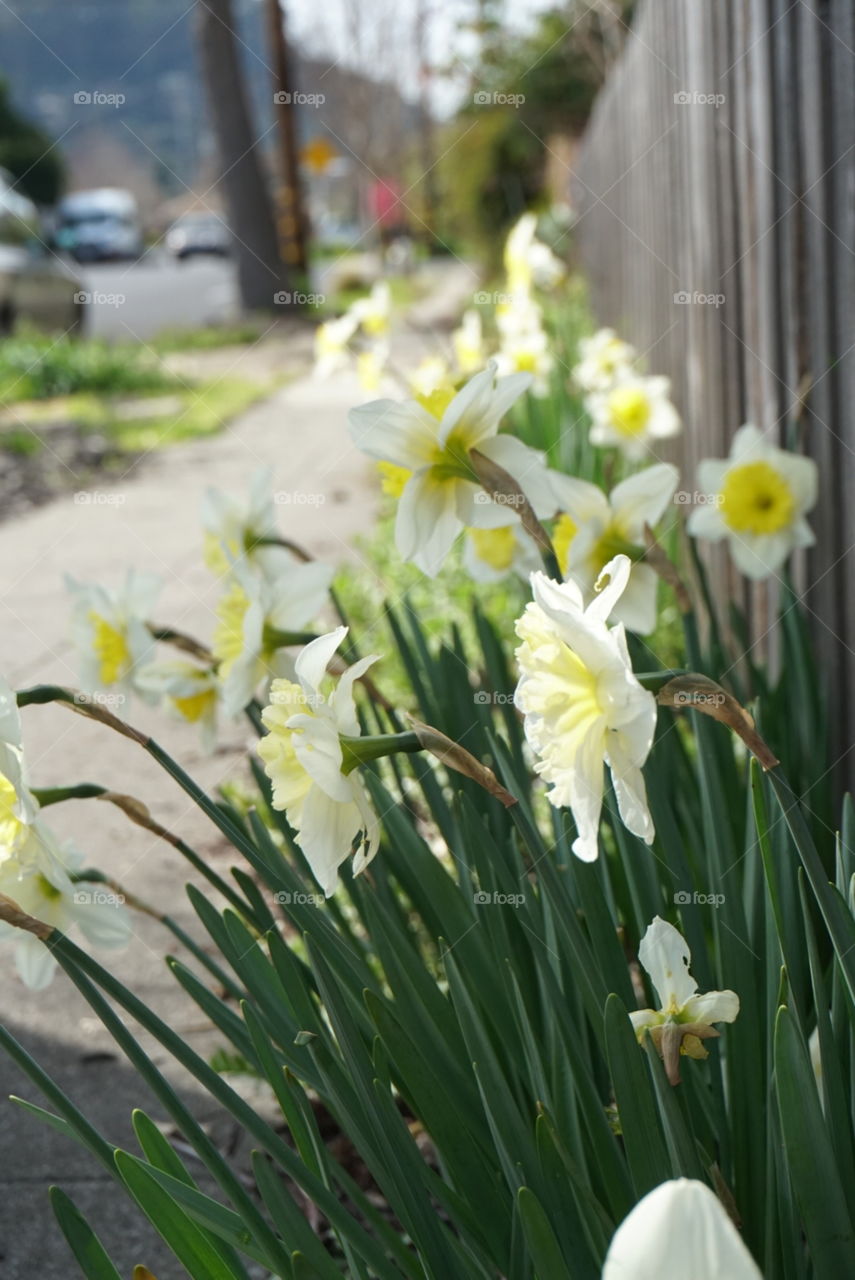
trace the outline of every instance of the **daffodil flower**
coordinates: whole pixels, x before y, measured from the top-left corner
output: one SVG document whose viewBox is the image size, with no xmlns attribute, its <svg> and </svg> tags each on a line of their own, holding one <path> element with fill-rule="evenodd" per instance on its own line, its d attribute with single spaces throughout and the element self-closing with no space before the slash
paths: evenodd
<svg viewBox="0 0 855 1280">
<path fill-rule="evenodd" d="M 72 597 L 72 637 L 80 660 L 80 682 L 83 689 L 91 693 L 114 687 L 126 694 L 133 692 L 145 697 L 145 692 L 137 687 L 136 674 L 142 664 L 151 659 L 154 642 L 147 624 L 161 586 L 161 580 L 152 574 L 141 574 L 129 570 L 123 587 L 113 592 L 97 584 L 81 584 L 67 576 L 66 582 Z"/>
<path fill-rule="evenodd" d="M 504 252 L 504 265 L 511 292 L 525 292 L 534 286 L 549 290 L 559 283 L 566 273 L 564 265 L 548 247 L 536 238 L 537 216 L 533 213 L 526 213 L 519 218 L 507 236 Z"/>
<path fill-rule="evenodd" d="M 499 374 L 528 373 L 532 376 L 532 394 L 539 398 L 546 396 L 550 390 L 549 376 L 554 366 L 554 358 L 549 349 L 549 338 L 544 329 L 538 327 L 509 332 L 503 336 L 496 358 Z"/>
<path fill-rule="evenodd" d="M 237 716 L 252 699 L 261 682 L 281 672 L 284 660 L 278 652 L 294 642 L 289 636 L 298 632 L 319 613 L 326 601 L 334 570 L 330 566 L 315 561 L 307 563 L 294 563 L 272 580 L 238 562 L 233 563 L 232 573 L 216 611 L 218 620 L 211 647 L 218 664 L 217 676 L 221 686 L 224 715 Z"/>
<path fill-rule="evenodd" d="M 632 374 L 636 353 L 632 346 L 618 337 L 613 329 L 603 328 L 590 337 L 579 342 L 579 362 L 572 371 L 572 376 L 577 386 L 585 393 L 606 392 L 617 382 Z"/>
<path fill-rule="evenodd" d="M 185 660 L 177 659 L 154 663 L 140 671 L 139 684 L 161 699 L 174 716 L 185 722 L 199 726 L 204 748 L 211 752 L 216 744 L 217 712 L 220 700 L 220 683 L 216 670 Z"/>
<path fill-rule="evenodd" d="M 697 1059 L 707 1058 L 708 1054 L 701 1041 L 720 1035 L 712 1024 L 720 1022 L 733 1022 L 739 1013 L 739 996 L 729 990 L 698 994 L 697 984 L 689 972 L 691 954 L 685 939 L 673 925 L 656 915 L 646 931 L 639 947 L 639 961 L 651 979 L 661 1005 L 658 1010 L 648 1009 L 630 1012 L 630 1017 L 639 1042 L 643 1043 L 648 1032 L 664 1063 L 671 1084 L 679 1083 L 679 1059 L 681 1054 Z"/>
<path fill-rule="evenodd" d="M 437 393 L 443 394 L 454 390 L 454 381 L 449 367 L 445 359 L 441 356 L 436 355 L 424 357 L 409 376 L 409 382 L 415 397 L 429 397 Z"/>
<path fill-rule="evenodd" d="M 350 363 L 350 351 L 349 346 L 359 326 L 359 319 L 351 310 L 337 318 L 323 323 L 315 330 L 314 345 L 315 362 L 313 372 L 314 378 L 325 379 Z"/>
<path fill-rule="evenodd" d="M 752 425 L 744 425 L 734 436 L 729 459 L 701 461 L 698 470 L 698 484 L 704 502 L 693 510 L 687 524 L 688 532 L 694 536 L 715 541 L 727 538 L 731 555 L 738 569 L 748 577 L 757 580 L 776 574 L 793 549 L 813 545 L 815 538 L 805 517 L 818 500 L 818 470 L 814 461 L 778 448 Z"/>
<path fill-rule="evenodd" d="M 389 330 L 391 310 L 391 293 L 388 283 L 381 281 L 374 285 L 370 293 L 366 297 L 356 300 L 350 309 L 350 313 L 365 333 L 372 338 L 385 337 Z"/>
<path fill-rule="evenodd" d="M 88 941 L 98 947 L 114 949 L 126 946 L 131 936 L 130 919 L 118 896 L 102 883 L 77 879 L 75 874 L 83 862 L 82 854 L 67 845 L 52 868 L 30 871 L 11 885 L 0 880 L 0 887 L 26 913 L 66 934 L 77 926 Z M 41 990 L 48 986 L 57 966 L 49 946 L 32 934 L 23 932 L 4 922 L 0 922 L 0 941 L 14 941 L 16 966 L 22 982 L 32 990 Z"/>
<path fill-rule="evenodd" d="M 682 427 L 680 416 L 670 399 L 670 380 L 666 377 L 647 377 L 628 373 L 607 390 L 590 394 L 585 401 L 593 423 L 589 437 L 591 443 L 598 446 L 617 446 L 629 460 L 641 460 L 657 441 L 678 435 Z"/>
<path fill-rule="evenodd" d="M 361 734 L 353 697 L 353 685 L 378 658 L 373 655 L 362 659 L 342 673 L 334 690 L 326 697 L 322 690 L 329 663 L 348 631 L 344 626 L 313 641 L 302 650 L 295 662 L 296 682 L 277 678 L 271 688 L 270 703 L 261 715 L 267 731 L 257 748 L 273 788 L 273 808 L 284 810 L 313 873 L 327 897 L 335 893 L 339 868 L 360 841 L 354 860 L 354 873 L 362 871 L 377 851 L 378 825 L 363 785 L 358 776 L 346 771 L 341 735 L 351 739 Z"/>
<path fill-rule="evenodd" d="M 462 561 L 464 569 L 475 582 L 494 583 L 502 581 L 512 573 L 526 580 L 538 566 L 539 556 L 534 543 L 518 521 L 493 529 L 466 529 Z"/>
<path fill-rule="evenodd" d="M 227 575 L 234 560 L 242 559 L 272 572 L 293 560 L 293 556 L 284 548 L 264 544 L 266 540 L 278 537 L 273 492 L 273 473 L 271 467 L 260 467 L 252 475 L 247 496 L 226 493 L 209 486 L 203 498 L 201 515 L 204 532 L 204 559 L 209 571 L 221 577 Z"/>
<path fill-rule="evenodd" d="M 541 455 L 510 435 L 497 435 L 501 418 L 531 383 L 528 374 L 496 379 L 493 363 L 451 397 L 431 398 L 430 402 L 379 400 L 352 410 L 349 416 L 352 437 L 359 448 L 378 461 L 390 463 L 410 473 L 402 489 L 396 519 L 396 542 L 403 559 L 414 561 L 427 575 L 434 577 L 463 527 L 495 528 L 508 523 L 508 508 L 492 501 L 479 483 L 469 453 L 475 448 L 512 475 L 539 516 L 553 514 L 555 502 Z"/>
<path fill-rule="evenodd" d="M 471 308 L 464 313 L 460 326 L 452 334 L 452 343 L 456 364 L 462 376 L 470 376 L 484 367 L 486 357 L 480 313 Z"/>
<path fill-rule="evenodd" d="M 553 473 L 552 481 L 559 507 L 566 520 L 561 524 L 556 548 L 562 573 L 581 586 L 586 602 L 593 598 L 595 584 L 604 567 L 615 554 L 625 553 L 637 561 L 644 551 L 644 525 L 656 526 L 672 499 L 679 479 L 679 472 L 674 465 L 663 463 L 645 469 L 618 484 L 608 496 L 597 486 L 577 478 Z M 653 568 L 643 563 L 635 563 L 625 592 L 614 608 L 613 618 L 638 634 L 649 634 L 656 626 L 658 580 Z"/>
<path fill-rule="evenodd" d="M 639 1201 L 618 1228 L 612 1239 L 604 1264 L 601 1280 L 660 1280 L 664 1277 L 688 1275 L 693 1280 L 763 1280 L 761 1273 L 722 1204 L 706 1184 L 696 1180 L 681 1178 L 661 1183 Z"/>
<path fill-rule="evenodd" d="M 555 807 L 570 806 L 578 832 L 572 851 L 585 862 L 598 857 L 598 832 L 604 792 L 604 763 L 609 767 L 622 820 L 629 830 L 649 844 L 655 835 L 641 770 L 652 747 L 657 711 L 654 697 L 640 685 L 632 670 L 623 625 L 607 626 L 607 621 L 630 580 L 630 559 L 620 554 L 606 565 L 597 583 L 598 593 L 586 608 L 579 586 L 572 580 L 559 585 L 539 572 L 531 576 L 534 598 L 515 626 L 522 643 L 516 653 L 521 672 L 514 703 L 523 712 L 526 737 L 536 757 L 535 769 L 550 785 L 548 798 Z"/>
</svg>

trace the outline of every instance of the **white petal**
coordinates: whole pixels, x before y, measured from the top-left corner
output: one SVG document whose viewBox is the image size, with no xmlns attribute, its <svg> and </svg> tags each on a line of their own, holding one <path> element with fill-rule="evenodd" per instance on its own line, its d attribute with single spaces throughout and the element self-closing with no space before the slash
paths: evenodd
<svg viewBox="0 0 855 1280">
<path fill-rule="evenodd" d="M 692 1022 L 713 1024 L 719 1022 L 732 1023 L 738 1015 L 740 1007 L 739 997 L 732 991 L 713 991 L 692 996 L 684 1005 L 684 1013 Z"/>
<path fill-rule="evenodd" d="M 303 648 L 296 660 L 295 667 L 298 680 L 304 691 L 310 694 L 318 693 L 330 661 L 347 634 L 348 628 L 343 625 L 330 632 L 318 637 Z"/>
<path fill-rule="evenodd" d="M 96 901 L 90 904 L 75 904 L 74 918 L 87 940 L 96 946 L 115 949 L 128 945 L 132 932 L 129 913 L 118 903 L 114 904 Z M 77 889 L 87 889 L 97 895 L 110 892 L 103 887 L 95 884 L 79 883 Z"/>
<path fill-rule="evenodd" d="M 688 971 L 691 955 L 687 942 L 675 927 L 657 915 L 646 931 L 639 948 L 639 960 L 649 976 L 656 990 L 662 1009 L 680 1008 L 697 992 L 697 985 Z"/>
<path fill-rule="evenodd" d="M 664 463 L 646 468 L 617 485 L 611 492 L 609 500 L 616 519 L 630 540 L 641 539 L 645 523 L 653 526 L 658 523 L 671 502 L 679 480 L 679 470 L 671 464 Z"/>
<path fill-rule="evenodd" d="M 57 964 L 50 947 L 32 935 L 27 935 L 18 941 L 15 950 L 15 962 L 20 977 L 25 986 L 33 990 L 44 990 L 52 980 Z"/>
<path fill-rule="evenodd" d="M 281 630 L 297 630 L 303 627 L 320 612 L 326 602 L 330 584 L 334 575 L 334 568 L 318 561 L 299 563 L 290 567 L 269 586 L 269 603 L 268 620 L 272 626 Z"/>
<path fill-rule="evenodd" d="M 339 803 L 330 799 L 319 787 L 313 786 L 307 794 L 302 809 L 298 842 L 309 863 L 313 874 L 328 898 L 335 892 L 338 879 L 338 868 L 350 854 L 354 838 L 362 826 L 363 820 L 356 802 Z"/>
<path fill-rule="evenodd" d="M 404 559 L 414 560 L 428 576 L 435 576 L 441 566 L 462 526 L 456 510 L 457 485 L 435 478 L 429 469 L 410 477 L 399 500 L 396 522 L 396 542 L 400 553 Z"/>
<path fill-rule="evenodd" d="M 413 470 L 430 463 L 437 446 L 439 422 L 416 401 L 397 402 L 392 400 L 377 400 L 351 410 L 348 417 L 351 436 L 356 446 L 371 457 Z"/>
<path fill-rule="evenodd" d="M 744 532 L 739 533 L 731 532 L 729 542 L 730 552 L 734 562 L 741 573 L 753 580 L 761 580 L 776 574 L 782 566 L 793 547 L 793 539 L 791 530 L 785 530 L 775 534 L 754 535 Z"/>
<path fill-rule="evenodd" d="M 528 374 L 517 374 L 495 379 L 496 365 L 491 362 L 486 369 L 470 380 L 454 397 L 442 417 L 440 437 L 444 443 L 452 432 L 465 449 L 478 448 L 490 437 L 494 435 L 502 418 L 513 404 L 525 391 L 532 381 Z"/>
<path fill-rule="evenodd" d="M 623 594 L 614 607 L 612 614 L 614 621 L 622 623 L 629 630 L 641 635 L 648 635 L 655 630 L 657 618 L 658 577 L 652 568 L 645 564 L 633 564 L 629 580 Z"/>
<path fill-rule="evenodd" d="M 686 528 L 689 535 L 712 541 L 719 541 L 728 535 L 728 528 L 725 524 L 718 505 L 713 503 L 696 506 L 691 512 L 688 518 Z"/>
<path fill-rule="evenodd" d="M 376 654 L 364 657 L 351 666 L 340 676 L 337 686 L 328 699 L 328 704 L 333 712 L 336 724 L 340 732 L 350 735 L 358 735 L 360 728 L 353 697 L 353 686 L 381 656 Z"/>
<path fill-rule="evenodd" d="M 548 474 L 556 499 L 557 509 L 568 514 L 576 525 L 580 526 L 594 520 L 600 520 L 605 526 L 610 518 L 610 510 L 609 501 L 604 492 L 596 485 L 575 477 L 550 470 Z"/>
<path fill-rule="evenodd" d="M 617 555 L 604 566 L 595 585 L 596 594 L 586 610 L 586 616 L 590 619 L 604 623 L 608 620 L 616 604 L 623 594 L 628 584 L 632 567 L 628 555 Z"/>
<path fill-rule="evenodd" d="M 602 1273 L 602 1280 L 661 1280 L 665 1277 L 690 1276 L 692 1280 L 762 1280 L 762 1275 L 721 1203 L 706 1185 L 696 1180 L 678 1179 L 661 1184 L 642 1198 L 619 1227 L 611 1242 Z"/>
<path fill-rule="evenodd" d="M 516 480 L 539 518 L 548 518 L 555 514 L 558 506 L 550 474 L 546 466 L 542 453 L 527 446 L 517 438 L 502 433 L 482 443 L 479 450 L 510 474 Z"/>
</svg>

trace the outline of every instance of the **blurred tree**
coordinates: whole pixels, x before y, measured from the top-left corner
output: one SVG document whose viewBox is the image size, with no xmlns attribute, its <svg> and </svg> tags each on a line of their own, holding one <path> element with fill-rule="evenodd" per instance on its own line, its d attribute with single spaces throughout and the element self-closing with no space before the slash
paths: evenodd
<svg viewBox="0 0 855 1280">
<path fill-rule="evenodd" d="M 0 164 L 15 180 L 18 191 L 40 205 L 51 205 L 58 199 L 62 189 L 64 173 L 63 163 L 51 139 L 42 130 L 25 119 L 11 103 L 8 86 L 4 80 L 0 80 Z"/>
<path fill-rule="evenodd" d="M 635 0 L 569 0 L 540 15 L 532 31 L 526 35 L 505 25 L 503 0 L 476 0 L 477 9 L 468 29 L 478 39 L 479 51 L 475 61 L 467 59 L 470 94 L 452 127 L 442 171 L 443 204 L 449 223 L 444 232 L 452 238 L 476 239 L 496 246 L 507 226 L 541 195 L 544 185 L 544 170 L 550 139 L 558 135 L 577 137 L 583 132 L 595 98 L 621 48 L 631 19 Z"/>
<path fill-rule="evenodd" d="M 202 69 L 219 156 L 221 188 L 233 237 L 241 301 L 247 310 L 268 310 L 275 306 L 282 291 L 289 288 L 286 268 L 281 259 L 273 207 L 262 169 L 236 46 L 235 23 L 231 0 L 207 0 L 199 7 L 198 26 Z"/>
</svg>

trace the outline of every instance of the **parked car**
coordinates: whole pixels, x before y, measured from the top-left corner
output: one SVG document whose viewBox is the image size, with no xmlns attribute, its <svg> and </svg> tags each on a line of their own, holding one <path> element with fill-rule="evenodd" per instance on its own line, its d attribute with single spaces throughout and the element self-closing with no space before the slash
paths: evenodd
<svg viewBox="0 0 855 1280">
<path fill-rule="evenodd" d="M 166 235 L 166 248 L 180 260 L 196 255 L 207 255 L 228 256 L 231 246 L 231 236 L 228 228 L 224 221 L 214 214 L 203 212 L 190 212 L 179 217 L 172 225 Z"/>
<path fill-rule="evenodd" d="M 81 327 L 84 308 L 80 292 L 81 286 L 71 266 L 49 249 L 36 206 L 15 191 L 10 176 L 0 169 L 0 335 L 10 335 L 20 320 L 48 331 L 78 331 Z"/>
<path fill-rule="evenodd" d="M 60 201 L 57 211 L 55 242 L 59 248 L 69 253 L 79 262 L 134 260 L 143 254 L 144 244 L 136 202 L 129 192 L 117 189 L 103 188 L 73 193 Z"/>
</svg>

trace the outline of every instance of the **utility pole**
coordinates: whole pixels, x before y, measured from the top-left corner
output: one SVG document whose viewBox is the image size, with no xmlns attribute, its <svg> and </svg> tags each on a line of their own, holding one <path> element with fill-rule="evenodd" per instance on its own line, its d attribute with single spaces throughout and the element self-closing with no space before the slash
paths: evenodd
<svg viewBox="0 0 855 1280">
<path fill-rule="evenodd" d="M 297 89 L 294 73 L 294 60 L 286 29 L 286 15 L 280 0 L 267 0 L 269 43 L 273 65 L 274 111 L 279 143 L 280 186 L 277 195 L 277 226 L 282 256 L 291 271 L 307 280 L 309 268 L 308 244 L 309 230 L 300 166 L 297 130 Z"/>
</svg>

